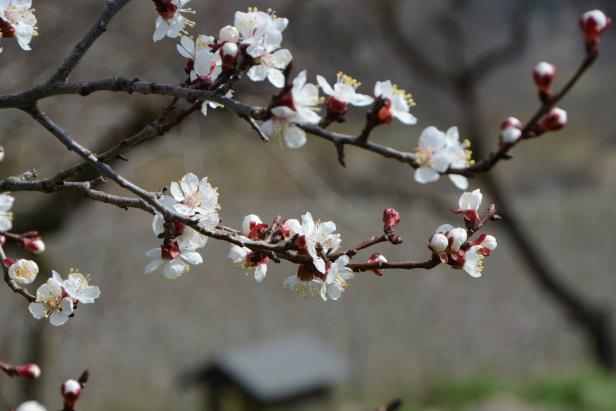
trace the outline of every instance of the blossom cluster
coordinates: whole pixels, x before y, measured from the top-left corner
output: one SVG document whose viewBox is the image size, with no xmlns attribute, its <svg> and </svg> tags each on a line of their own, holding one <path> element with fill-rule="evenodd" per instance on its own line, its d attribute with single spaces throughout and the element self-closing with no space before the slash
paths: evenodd
<svg viewBox="0 0 616 411">
<path fill-rule="evenodd" d="M 158 214 L 153 217 L 152 227 L 154 234 L 158 237 L 163 239 L 163 244 L 159 247 L 147 251 L 145 255 L 155 258 L 145 267 L 145 273 L 148 274 L 161 268 L 166 279 L 175 279 L 190 270 L 190 266 L 200 264 L 204 261 L 198 250 L 206 246 L 207 237 L 190 227 L 179 221 L 166 221 L 162 215 Z M 215 228 L 219 224 L 218 208 L 218 191 L 212 187 L 207 178 L 200 179 L 195 175 L 189 172 L 178 182 L 171 182 L 169 191 L 171 195 L 164 195 L 158 200 L 163 206 L 197 222 L 199 226 L 208 229 Z"/>
<path fill-rule="evenodd" d="M 43 284 L 37 289 L 36 300 L 29 305 L 29 311 L 35 319 L 49 318 L 51 325 L 58 326 L 65 324 L 69 318 L 73 317 L 78 303 L 87 304 L 94 303 L 100 296 L 100 287 L 89 285 L 89 275 L 85 275 L 72 269 L 64 280 L 58 272 L 52 270 L 52 276 Z M 20 265 L 15 271 L 15 280 L 26 279 L 22 284 L 32 282 L 38 271 L 36 264 L 30 261 L 22 264 L 19 263 L 25 260 L 19 260 L 9 268 L 9 272 L 14 265 Z"/>
<path fill-rule="evenodd" d="M 483 225 L 484 221 L 480 216 L 479 211 L 483 197 L 479 189 L 470 192 L 466 192 L 461 195 L 458 204 L 459 208 L 454 213 L 464 215 L 465 228 L 444 224 L 438 227 L 433 235 L 428 239 L 428 247 L 433 254 L 439 257 L 440 261 L 457 269 L 462 269 L 472 277 L 478 277 L 482 275 L 484 258 L 498 246 L 496 240 L 492 235 L 482 234 L 475 240 L 469 240 L 470 236 Z"/>
</svg>

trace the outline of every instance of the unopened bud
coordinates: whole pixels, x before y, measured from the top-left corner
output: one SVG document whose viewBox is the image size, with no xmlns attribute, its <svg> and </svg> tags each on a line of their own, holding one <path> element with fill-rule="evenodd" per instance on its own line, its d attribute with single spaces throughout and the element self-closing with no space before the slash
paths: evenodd
<svg viewBox="0 0 616 411">
<path fill-rule="evenodd" d="M 544 61 L 536 65 L 533 71 L 533 78 L 536 85 L 540 92 L 549 93 L 551 92 L 552 83 L 556 73 L 556 67 L 553 65 Z"/>
<path fill-rule="evenodd" d="M 601 10 L 592 10 L 584 13 L 581 17 L 580 22 L 580 26 L 585 36 L 587 42 L 598 42 L 603 31 L 610 27 L 611 23 L 611 19 L 604 14 Z"/>
<path fill-rule="evenodd" d="M 45 251 L 46 247 L 44 242 L 40 236 L 36 236 L 38 237 L 26 238 L 23 241 L 23 245 L 26 250 L 36 255 L 43 253 Z"/>
<path fill-rule="evenodd" d="M 373 253 L 370 257 L 370 258 L 365 262 L 369 264 L 380 263 L 386 263 L 387 261 L 386 257 L 380 253 L 376 252 L 377 253 Z M 381 271 L 377 269 L 373 269 L 375 270 L 371 270 L 378 276 L 382 276 L 383 275 L 382 271 Z"/>
<path fill-rule="evenodd" d="M 566 111 L 555 107 L 550 110 L 540 121 L 540 125 L 543 130 L 548 131 L 553 131 L 561 129 L 566 125 L 567 121 L 567 115 Z"/>
<path fill-rule="evenodd" d="M 251 231 L 253 227 L 257 225 L 262 224 L 262 221 L 257 215 L 253 214 L 249 214 L 244 217 L 242 224 L 242 232 L 244 235 L 248 235 Z"/>
<path fill-rule="evenodd" d="M 490 235 L 486 235 L 480 245 L 490 251 L 494 250 L 497 246 L 497 242 L 494 236 Z"/>
<path fill-rule="evenodd" d="M 446 250 L 448 246 L 448 239 L 445 235 L 440 233 L 437 233 L 431 237 L 429 243 L 430 241 L 430 247 L 433 252 L 438 253 L 442 252 Z"/>
<path fill-rule="evenodd" d="M 235 58 L 238 54 L 239 50 L 237 43 L 231 42 L 227 42 L 221 47 L 223 57 L 231 57 Z"/>
<path fill-rule="evenodd" d="M 5 156 L 5 152 L 4 147 L 0 145 L 0 162 L 2 162 L 3 161 Z"/>
<path fill-rule="evenodd" d="M 449 235 L 452 240 L 451 249 L 455 251 L 459 250 L 463 243 L 466 241 L 467 237 L 467 232 L 465 229 L 457 227 L 449 231 Z"/>
<path fill-rule="evenodd" d="M 394 228 L 399 224 L 400 220 L 400 215 L 398 211 L 392 208 L 386 208 L 383 213 L 383 221 L 385 228 L 389 229 Z"/>
<path fill-rule="evenodd" d="M 64 382 L 61 387 L 61 393 L 66 403 L 73 404 L 78 399 L 81 393 L 81 388 L 82 390 L 81 384 L 77 381 L 73 379 L 69 379 Z"/>
<path fill-rule="evenodd" d="M 239 32 L 236 27 L 229 25 L 226 26 L 220 29 L 219 34 L 219 41 L 224 42 L 237 42 L 239 39 Z"/>
<path fill-rule="evenodd" d="M 509 144 L 513 144 L 521 137 L 523 125 L 517 118 L 513 117 L 509 117 L 501 122 L 500 126 L 501 132 L 500 136 L 502 141 Z"/>
<path fill-rule="evenodd" d="M 37 379 L 41 374 L 41 370 L 39 366 L 35 364 L 27 364 L 23 365 L 19 365 L 14 368 L 20 376 L 27 379 L 32 380 Z"/>
</svg>

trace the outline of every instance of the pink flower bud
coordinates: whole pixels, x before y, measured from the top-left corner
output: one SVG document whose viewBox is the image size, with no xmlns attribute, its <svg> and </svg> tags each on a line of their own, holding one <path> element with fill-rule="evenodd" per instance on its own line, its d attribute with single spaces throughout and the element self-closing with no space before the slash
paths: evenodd
<svg viewBox="0 0 616 411">
<path fill-rule="evenodd" d="M 388 208 L 384 210 L 383 215 L 383 220 L 385 228 L 390 228 L 388 229 L 394 228 L 399 224 L 400 220 L 400 215 L 398 211 L 392 208 Z"/>
<path fill-rule="evenodd" d="M 40 236 L 36 236 L 38 237 L 26 238 L 23 241 L 24 248 L 28 251 L 36 255 L 41 253 L 45 251 L 46 247 L 45 244 Z"/>
<path fill-rule="evenodd" d="M 20 376 L 27 379 L 32 380 L 37 379 L 41 374 L 41 370 L 39 366 L 35 364 L 27 364 L 23 365 L 19 365 L 14 368 Z"/>
<path fill-rule="evenodd" d="M 502 121 L 500 125 L 501 131 L 506 129 L 507 128 L 512 127 L 520 129 L 524 128 L 521 122 L 521 121 L 514 117 L 508 117 Z"/>
<path fill-rule="evenodd" d="M 78 399 L 81 393 L 81 388 L 82 390 L 81 384 L 77 381 L 73 379 L 69 379 L 64 382 L 61 387 L 61 393 L 66 403 L 73 404 Z"/>
<path fill-rule="evenodd" d="M 517 118 L 513 117 L 509 117 L 502 121 L 500 125 L 501 129 L 501 133 L 500 135 L 503 142 L 510 144 L 514 143 L 521 137 L 523 125 Z"/>
<path fill-rule="evenodd" d="M 553 131 L 558 130 L 562 128 L 566 125 L 567 121 L 567 112 L 559 108 L 552 108 L 540 121 L 540 125 L 543 130 L 548 131 Z"/>
<path fill-rule="evenodd" d="M 555 76 L 556 70 L 555 66 L 544 61 L 536 65 L 533 71 L 533 78 L 537 87 L 541 92 L 550 93 L 551 91 L 552 82 Z"/>
<path fill-rule="evenodd" d="M 580 26 L 585 36 L 587 42 L 598 42 L 603 31 L 610 27 L 611 23 L 611 18 L 607 17 L 601 10 L 592 10 L 584 13 L 581 17 L 580 22 Z"/>
<path fill-rule="evenodd" d="M 370 264 L 379 263 L 386 263 L 387 261 L 386 257 L 384 256 L 380 253 L 377 252 L 372 254 L 368 260 L 366 260 L 366 263 Z M 383 274 L 382 270 L 375 269 L 371 270 L 378 276 L 382 276 Z"/>
</svg>

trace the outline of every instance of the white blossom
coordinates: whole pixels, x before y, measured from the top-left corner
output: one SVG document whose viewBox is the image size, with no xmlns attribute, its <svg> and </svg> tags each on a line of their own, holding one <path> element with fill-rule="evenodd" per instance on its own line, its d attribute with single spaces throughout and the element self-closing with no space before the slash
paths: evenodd
<svg viewBox="0 0 616 411">
<path fill-rule="evenodd" d="M 285 79 L 283 71 L 292 60 L 292 55 L 288 49 L 280 49 L 270 53 L 263 53 L 259 58 L 259 64 L 252 66 L 246 75 L 253 81 L 257 82 L 265 80 L 267 78 L 272 85 L 278 88 L 282 88 L 285 84 Z"/>
<path fill-rule="evenodd" d="M 19 285 L 24 285 L 32 283 L 35 279 L 39 271 L 38 265 L 33 261 L 24 259 L 20 259 L 10 266 L 8 270 L 9 277 L 13 280 Z"/>
<path fill-rule="evenodd" d="M 74 300 L 72 301 L 88 304 L 94 303 L 96 299 L 100 297 L 100 290 L 98 286 L 91 286 L 87 277 L 76 271 L 71 271 L 68 275 L 67 279 L 63 280 L 59 273 L 52 271 L 53 278 L 60 283 L 68 296 Z"/>
<path fill-rule="evenodd" d="M 195 174 L 187 173 L 182 178 L 179 183 L 174 181 L 170 185 L 170 192 L 176 203 L 172 206 L 177 212 L 186 216 L 193 216 L 199 221 L 199 225 L 206 228 L 214 228 L 219 222 L 219 218 L 217 210 L 219 209 L 218 200 L 218 193 L 216 189 L 212 187 L 206 176 L 200 180 Z"/>
<path fill-rule="evenodd" d="M 247 273 L 252 272 L 256 281 L 260 283 L 265 279 L 267 272 L 267 263 L 269 260 L 268 256 L 256 261 L 252 258 L 255 254 L 249 248 L 232 245 L 229 252 L 228 257 L 234 264 L 239 265 L 245 268 Z"/>
<path fill-rule="evenodd" d="M 36 24 L 37 22 L 31 0 L 0 0 L 0 25 L 6 24 L 10 27 L 1 27 L 0 37 L 15 37 L 21 48 L 26 51 L 31 50 L 30 45 L 32 37 L 38 35 Z"/>
<path fill-rule="evenodd" d="M 190 79 L 192 83 L 200 81 L 210 83 L 208 84 L 214 83 L 222 71 L 222 59 L 219 52 L 212 52 L 207 46 L 197 46 L 195 53 L 193 69 L 190 74 Z"/>
<path fill-rule="evenodd" d="M 285 224 L 291 231 L 295 235 L 299 235 L 298 241 L 306 250 L 312 259 L 315 267 L 320 273 L 326 273 L 326 268 L 325 261 L 318 254 L 319 250 L 323 254 L 327 254 L 328 252 L 337 250 L 341 242 L 340 234 L 335 234 L 336 226 L 332 221 L 324 222 L 315 222 L 312 217 L 311 213 L 308 212 L 303 215 L 301 225 L 298 220 L 294 219 L 287 220 Z"/>
<path fill-rule="evenodd" d="M 236 12 L 234 18 L 234 25 L 239 33 L 239 38 L 242 44 L 247 45 L 247 53 L 254 58 L 261 58 L 262 56 L 279 48 L 282 41 L 282 33 L 288 24 L 287 18 L 279 18 L 271 11 L 268 13 L 260 11 L 256 8 L 252 8 L 245 12 Z"/>
<path fill-rule="evenodd" d="M 305 144 L 306 140 L 305 132 L 295 125 L 298 124 L 317 124 L 320 118 L 316 111 L 320 102 L 318 88 L 313 84 L 307 82 L 307 75 L 305 70 L 298 74 L 294 80 L 292 88 L 289 93 L 283 97 L 283 104 L 272 108 L 273 117 L 262 124 L 262 131 L 269 137 L 282 137 L 287 147 L 292 148 L 300 148 Z"/>
<path fill-rule="evenodd" d="M 373 103 L 374 99 L 370 96 L 355 92 L 361 83 L 349 76 L 341 72 L 337 72 L 337 81 L 332 87 L 323 76 L 317 74 L 317 82 L 325 94 L 344 104 L 350 104 L 356 106 L 366 106 Z"/>
<path fill-rule="evenodd" d="M 164 243 L 161 247 L 152 249 L 146 252 L 146 256 L 155 258 L 145 267 L 145 275 L 154 272 L 162 267 L 163 275 L 168 279 L 175 279 L 188 272 L 191 265 L 197 265 L 203 262 L 202 256 L 192 248 L 187 247 L 183 244 L 180 244 L 176 241 L 169 241 Z"/>
<path fill-rule="evenodd" d="M 349 262 L 349 256 L 344 255 L 335 260 L 331 265 L 325 279 L 322 283 L 320 293 L 321 297 L 325 302 L 329 298 L 333 300 L 339 299 L 342 294 L 349 286 L 347 281 L 354 277 L 353 271 L 349 268 L 347 266 Z M 386 263 L 387 260 L 383 258 Z"/>
<path fill-rule="evenodd" d="M 55 278 L 51 277 L 37 289 L 36 302 L 30 303 L 29 310 L 33 317 L 37 319 L 49 318 L 50 323 L 55 326 L 60 326 L 67 322 L 69 318 L 74 312 L 74 302 L 70 296 L 64 296 L 63 284 Z"/>
<path fill-rule="evenodd" d="M 416 124 L 417 120 L 413 115 L 409 113 L 410 107 L 415 104 L 410 94 L 404 90 L 399 88 L 389 80 L 385 81 L 377 81 L 374 88 L 374 93 L 377 98 L 385 99 L 385 105 L 379 113 L 380 120 L 386 123 L 390 123 L 394 117 L 404 124 L 411 125 Z"/>
<path fill-rule="evenodd" d="M 5 193 L 0 193 L 0 232 L 4 232 L 9 231 L 12 227 L 13 213 L 10 211 L 12 207 L 14 202 L 14 198 L 10 195 Z"/>
<path fill-rule="evenodd" d="M 185 26 L 192 27 L 196 24 L 194 22 L 186 18 L 183 14 L 195 14 L 192 9 L 183 7 L 191 0 L 168 0 L 169 6 L 168 4 L 169 9 L 165 11 L 158 16 L 155 25 L 155 31 L 153 37 L 154 42 L 157 42 L 165 37 L 176 38 L 182 34 L 186 34 Z"/>
<path fill-rule="evenodd" d="M 471 159 L 470 142 L 466 140 L 462 142 L 459 141 L 459 135 L 457 127 L 450 127 L 446 133 L 444 133 L 431 125 L 423 131 L 420 137 L 419 146 L 415 151 L 416 160 L 419 165 L 415 172 L 415 180 L 423 184 L 433 182 L 438 180 L 441 173 L 447 171 L 449 167 L 456 168 L 464 168 L 473 164 Z M 450 173 L 449 178 L 459 189 L 466 189 L 468 186 L 468 181 L 466 177 Z"/>
<path fill-rule="evenodd" d="M 471 192 L 465 192 L 460 196 L 458 204 L 460 210 L 465 211 L 478 211 L 482 201 L 483 196 L 479 188 Z"/>
</svg>

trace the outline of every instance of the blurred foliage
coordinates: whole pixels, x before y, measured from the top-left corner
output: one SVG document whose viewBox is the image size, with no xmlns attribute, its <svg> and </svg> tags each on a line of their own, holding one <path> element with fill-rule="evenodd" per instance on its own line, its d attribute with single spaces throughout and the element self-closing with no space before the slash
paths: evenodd
<svg viewBox="0 0 616 411">
<path fill-rule="evenodd" d="M 510 380 L 500 376 L 483 375 L 460 379 L 439 379 L 429 382 L 423 392 L 412 397 L 407 397 L 404 411 L 451 411 L 474 410 L 475 406 L 493 397 L 513 397 L 526 404 L 538 406 L 542 409 L 558 411 L 611 411 L 616 410 L 616 377 L 597 371 L 586 371 L 582 372 L 558 374 L 541 376 L 522 381 L 518 380 Z"/>
</svg>

